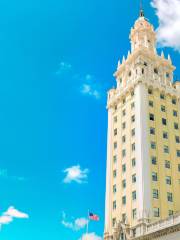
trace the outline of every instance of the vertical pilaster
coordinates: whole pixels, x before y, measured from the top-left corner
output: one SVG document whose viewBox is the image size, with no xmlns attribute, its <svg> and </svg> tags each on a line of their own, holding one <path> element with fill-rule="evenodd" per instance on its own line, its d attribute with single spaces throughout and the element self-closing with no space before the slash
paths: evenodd
<svg viewBox="0 0 180 240">
<path fill-rule="evenodd" d="M 136 86 L 135 91 L 135 96 L 136 102 L 135 100 L 136 108 L 136 147 L 137 145 L 136 151 L 137 173 L 137 189 L 138 205 L 138 210 L 137 215 L 138 219 L 146 218 L 151 211 L 151 176 L 150 174 L 151 172 L 149 156 L 149 152 L 148 131 L 148 96 L 147 89 L 145 85 L 141 83 L 140 83 Z"/>
</svg>

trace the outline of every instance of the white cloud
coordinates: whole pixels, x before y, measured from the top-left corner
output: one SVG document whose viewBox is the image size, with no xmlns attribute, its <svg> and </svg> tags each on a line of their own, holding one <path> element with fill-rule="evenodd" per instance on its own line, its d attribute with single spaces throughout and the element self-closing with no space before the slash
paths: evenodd
<svg viewBox="0 0 180 240">
<path fill-rule="evenodd" d="M 171 47 L 175 49 L 176 50 L 180 51 L 180 0 L 152 0 L 151 4 L 156 10 L 156 15 L 158 16 L 159 22 L 159 26 L 157 30 L 157 39 L 160 46 L 165 47 Z"/>
<path fill-rule="evenodd" d="M 103 239 L 99 236 L 98 236 L 94 233 L 87 233 L 89 234 L 84 234 L 81 239 L 84 240 L 101 240 Z M 80 239 L 79 238 L 79 240 L 80 240 Z"/>
<path fill-rule="evenodd" d="M 72 65 L 70 63 L 62 61 L 62 62 L 59 63 L 58 70 L 56 72 L 57 75 L 63 74 L 68 72 L 71 71 L 72 67 Z"/>
<path fill-rule="evenodd" d="M 84 228 L 85 228 L 86 224 L 87 226 L 88 221 L 87 219 L 82 217 L 83 218 L 78 218 L 74 220 L 70 221 L 69 222 L 66 218 L 66 215 L 63 211 L 62 219 L 61 223 L 67 228 L 68 228 L 74 231 L 78 231 Z"/>
<path fill-rule="evenodd" d="M 9 207 L 7 211 L 3 213 L 0 217 L 0 230 L 2 226 L 5 225 L 6 225 L 10 223 L 15 219 L 13 218 L 17 218 L 24 219 L 29 218 L 28 214 L 22 212 L 18 210 L 13 207 Z"/>
<path fill-rule="evenodd" d="M 92 75 L 88 74 L 87 74 L 84 79 L 85 79 L 85 83 L 82 84 L 81 89 L 81 93 L 84 95 L 91 96 L 95 98 L 96 99 L 100 99 L 101 97 L 100 88 L 95 82 Z"/>
<path fill-rule="evenodd" d="M 82 183 L 86 183 L 86 182 L 88 175 L 89 170 L 87 169 L 81 169 L 80 165 L 76 165 L 78 166 L 73 166 L 64 170 L 64 173 L 66 173 L 66 176 L 63 181 L 65 182 L 63 183 L 70 183 L 74 181 L 75 182 L 80 184 Z"/>
<path fill-rule="evenodd" d="M 13 221 L 13 218 L 9 216 L 0 216 L 0 225 L 3 224 L 8 224 Z"/>
<path fill-rule="evenodd" d="M 28 214 L 22 212 L 18 210 L 13 207 L 9 207 L 8 209 L 4 214 L 5 216 L 9 216 L 15 218 L 29 218 Z"/>
</svg>

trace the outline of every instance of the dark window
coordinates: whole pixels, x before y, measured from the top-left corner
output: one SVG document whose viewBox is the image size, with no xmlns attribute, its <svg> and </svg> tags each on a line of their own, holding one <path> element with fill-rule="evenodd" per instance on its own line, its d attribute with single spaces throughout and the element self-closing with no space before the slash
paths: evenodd
<svg viewBox="0 0 180 240">
<path fill-rule="evenodd" d="M 167 111 L 166 110 L 165 106 L 161 105 L 161 111 L 163 112 Z"/>
<path fill-rule="evenodd" d="M 179 136 L 175 136 L 176 143 L 180 143 L 180 137 Z"/>
<path fill-rule="evenodd" d="M 132 177 L 132 183 L 135 183 L 136 181 L 136 174 L 133 174 Z"/>
<path fill-rule="evenodd" d="M 153 107 L 153 101 L 149 101 L 149 106 L 152 107 Z"/>
<path fill-rule="evenodd" d="M 153 91 L 151 90 L 153 89 L 148 89 L 148 94 L 150 94 L 151 95 Z"/>
<path fill-rule="evenodd" d="M 159 198 L 159 194 L 157 189 L 153 189 L 153 197 L 154 199 L 158 199 Z"/>
<path fill-rule="evenodd" d="M 177 117 L 177 111 L 173 110 L 173 116 Z"/>
<path fill-rule="evenodd" d="M 164 139 L 168 139 L 168 133 L 167 132 L 163 132 L 163 137 Z"/>
<path fill-rule="evenodd" d="M 155 165 L 157 164 L 157 160 L 155 156 L 152 156 L 151 159 L 152 164 Z"/>
<path fill-rule="evenodd" d="M 162 119 L 162 123 L 163 125 L 167 125 L 167 120 L 163 118 Z"/>
<path fill-rule="evenodd" d="M 132 200 L 136 200 L 136 191 L 133 191 L 132 194 Z"/>
<path fill-rule="evenodd" d="M 117 129 L 114 129 L 114 136 L 118 135 L 117 134 Z"/>
<path fill-rule="evenodd" d="M 175 130 L 179 129 L 178 123 L 174 123 L 174 129 L 177 129 Z"/>
<path fill-rule="evenodd" d="M 155 117 L 154 119 L 154 114 L 149 114 L 149 119 L 152 121 L 154 121 Z"/>
<path fill-rule="evenodd" d="M 131 131 L 131 135 L 134 136 L 135 134 L 135 129 L 132 129 Z"/>
<path fill-rule="evenodd" d="M 170 169 L 170 161 L 166 160 L 165 161 L 165 168 Z"/>
<path fill-rule="evenodd" d="M 160 96 L 161 99 L 165 99 L 165 95 L 161 93 Z"/>
<path fill-rule="evenodd" d="M 167 199 L 169 202 L 173 202 L 173 197 L 172 193 L 169 193 L 168 191 L 167 195 Z"/>
<path fill-rule="evenodd" d="M 136 166 L 136 161 L 134 157 L 132 160 L 132 165 L 133 167 Z"/>
<path fill-rule="evenodd" d="M 180 157 L 180 150 L 175 151 L 177 152 L 177 157 Z"/>
<path fill-rule="evenodd" d="M 157 181 L 158 180 L 157 173 L 153 172 L 152 175 L 152 179 L 153 181 Z"/>
<path fill-rule="evenodd" d="M 154 73 L 157 74 L 158 74 L 158 69 L 156 68 L 154 68 Z"/>
<path fill-rule="evenodd" d="M 176 99 L 172 99 L 172 104 L 176 105 Z"/>
<path fill-rule="evenodd" d="M 126 196 L 123 196 L 122 199 L 122 204 L 125 205 L 126 203 Z"/>
<path fill-rule="evenodd" d="M 150 134 L 155 135 L 155 128 L 152 128 L 151 126 L 150 130 Z"/>
</svg>

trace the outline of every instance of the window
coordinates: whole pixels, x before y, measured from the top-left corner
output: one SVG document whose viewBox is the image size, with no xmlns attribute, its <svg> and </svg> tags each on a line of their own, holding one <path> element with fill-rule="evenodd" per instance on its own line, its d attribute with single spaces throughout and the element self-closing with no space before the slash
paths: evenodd
<svg viewBox="0 0 180 240">
<path fill-rule="evenodd" d="M 177 117 L 177 111 L 173 110 L 173 116 Z"/>
<path fill-rule="evenodd" d="M 122 171 L 123 173 L 126 172 L 126 164 L 123 164 L 122 167 Z"/>
<path fill-rule="evenodd" d="M 131 130 L 131 135 L 134 136 L 135 136 L 135 128 Z"/>
<path fill-rule="evenodd" d="M 117 116 L 115 116 L 114 119 L 114 123 L 117 123 Z"/>
<path fill-rule="evenodd" d="M 159 208 L 153 208 L 154 217 L 160 217 L 160 212 Z"/>
<path fill-rule="evenodd" d="M 117 191 L 116 185 L 113 185 L 113 193 L 116 193 Z"/>
<path fill-rule="evenodd" d="M 152 128 L 150 128 L 150 133 L 151 135 L 155 135 L 155 128 L 150 127 Z"/>
<path fill-rule="evenodd" d="M 126 128 L 126 124 L 127 123 L 123 122 L 122 127 L 124 130 Z"/>
<path fill-rule="evenodd" d="M 165 168 L 170 169 L 170 161 L 166 160 L 165 161 Z"/>
<path fill-rule="evenodd" d="M 136 191 L 133 191 L 132 194 L 132 200 L 136 200 Z"/>
<path fill-rule="evenodd" d="M 134 157 L 132 160 L 132 167 L 135 167 L 136 165 L 136 161 Z"/>
<path fill-rule="evenodd" d="M 123 102 L 124 105 L 126 103 L 126 99 L 124 97 Z"/>
<path fill-rule="evenodd" d="M 131 122 L 135 122 L 135 116 L 134 114 L 131 118 Z"/>
<path fill-rule="evenodd" d="M 135 151 L 135 143 L 133 143 L 131 147 L 132 147 L 132 151 Z"/>
<path fill-rule="evenodd" d="M 152 156 L 151 159 L 152 164 L 155 165 L 157 164 L 157 160 L 155 156 Z"/>
<path fill-rule="evenodd" d="M 117 174 L 116 170 L 114 170 L 113 173 L 113 177 L 116 178 Z"/>
<path fill-rule="evenodd" d="M 113 158 L 114 165 L 115 164 L 117 163 L 117 155 L 114 155 Z"/>
<path fill-rule="evenodd" d="M 176 143 L 180 143 L 180 137 L 179 136 L 175 136 Z"/>
<path fill-rule="evenodd" d="M 113 227 L 115 227 L 116 223 L 116 218 L 114 218 L 113 217 L 112 222 Z"/>
<path fill-rule="evenodd" d="M 122 151 L 122 157 L 125 157 L 126 155 L 126 150 L 124 148 Z"/>
<path fill-rule="evenodd" d="M 133 174 L 132 177 L 132 183 L 136 183 L 136 174 Z"/>
<path fill-rule="evenodd" d="M 125 108 L 122 112 L 122 115 L 125 116 L 126 115 L 126 111 Z"/>
<path fill-rule="evenodd" d="M 115 110 L 117 110 L 117 105 L 114 106 Z"/>
<path fill-rule="evenodd" d="M 167 120 L 163 118 L 162 119 L 162 123 L 163 125 L 167 125 Z"/>
<path fill-rule="evenodd" d="M 122 221 L 125 222 L 126 220 L 126 214 L 124 212 L 122 215 Z"/>
<path fill-rule="evenodd" d="M 178 164 L 178 170 L 180 173 L 180 164 Z"/>
<path fill-rule="evenodd" d="M 122 142 L 125 143 L 126 142 L 126 138 L 125 134 L 122 138 Z"/>
<path fill-rule="evenodd" d="M 131 104 L 131 109 L 133 109 L 135 107 L 135 103 L 133 101 Z"/>
<path fill-rule="evenodd" d="M 173 202 L 173 197 L 172 193 L 167 192 L 169 193 L 167 193 L 167 198 L 168 202 Z"/>
<path fill-rule="evenodd" d="M 157 175 L 157 173 L 153 172 L 152 175 L 152 181 L 157 181 L 158 180 Z"/>
<path fill-rule="evenodd" d="M 114 136 L 118 135 L 117 134 L 117 129 L 118 128 L 114 129 Z"/>
<path fill-rule="evenodd" d="M 164 139 L 168 139 L 168 133 L 167 132 L 163 132 L 163 137 Z"/>
<path fill-rule="evenodd" d="M 142 68 L 142 74 L 144 74 L 144 68 Z"/>
<path fill-rule="evenodd" d="M 176 153 L 177 157 L 180 157 L 180 150 L 177 150 Z"/>
<path fill-rule="evenodd" d="M 132 74 L 130 70 L 129 75 L 130 78 Z"/>
<path fill-rule="evenodd" d="M 154 73 L 157 74 L 158 74 L 158 69 L 156 68 L 154 68 Z"/>
<path fill-rule="evenodd" d="M 151 147 L 152 149 L 156 149 L 156 143 L 155 142 L 151 142 Z"/>
<path fill-rule="evenodd" d="M 161 99 L 165 99 L 165 95 L 161 93 L 160 96 Z"/>
<path fill-rule="evenodd" d="M 117 142 L 114 142 L 114 149 L 117 149 Z"/>
<path fill-rule="evenodd" d="M 154 121 L 154 114 L 149 113 L 151 114 L 149 114 L 149 119 L 152 121 Z"/>
<path fill-rule="evenodd" d="M 132 91 L 131 94 L 132 98 L 134 95 L 134 91 Z"/>
<path fill-rule="evenodd" d="M 174 129 L 177 129 L 175 130 L 179 129 L 178 123 L 174 123 Z"/>
<path fill-rule="evenodd" d="M 136 237 L 136 228 L 134 229 L 132 229 L 132 233 L 133 237 Z"/>
<path fill-rule="evenodd" d="M 172 104 L 176 105 L 176 99 L 172 99 Z"/>
<path fill-rule="evenodd" d="M 168 77 L 169 79 L 170 75 L 167 71 L 166 76 L 167 79 Z"/>
<path fill-rule="evenodd" d="M 152 107 L 153 107 L 153 101 L 149 101 L 149 106 Z"/>
<path fill-rule="evenodd" d="M 171 177 L 170 176 L 166 176 L 166 184 L 171 185 Z"/>
<path fill-rule="evenodd" d="M 169 153 L 169 147 L 165 145 L 164 146 L 164 153 Z"/>
<path fill-rule="evenodd" d="M 132 211 L 132 215 L 133 219 L 136 219 L 137 211 L 138 210 L 134 209 Z"/>
<path fill-rule="evenodd" d="M 163 112 L 167 111 L 166 110 L 165 106 L 161 105 L 161 111 Z"/>
<path fill-rule="evenodd" d="M 169 210 L 168 212 L 170 217 L 171 216 L 174 214 L 173 211 L 174 210 Z"/>
<path fill-rule="evenodd" d="M 158 199 L 159 198 L 159 194 L 157 189 L 153 189 L 153 197 L 154 199 Z"/>
<path fill-rule="evenodd" d="M 126 188 L 126 180 L 124 180 L 126 179 L 122 180 L 122 188 Z"/>
<path fill-rule="evenodd" d="M 151 94 L 153 93 L 152 89 L 148 89 L 148 94 L 152 95 Z"/>
<path fill-rule="evenodd" d="M 147 66 L 147 62 L 144 62 L 144 66 Z"/>
<path fill-rule="evenodd" d="M 122 199 L 122 204 L 125 205 L 126 203 L 126 196 L 123 196 Z"/>
<path fill-rule="evenodd" d="M 119 79 L 121 85 L 122 82 L 122 78 Z"/>
<path fill-rule="evenodd" d="M 116 201 L 113 201 L 113 210 L 116 210 Z"/>
</svg>

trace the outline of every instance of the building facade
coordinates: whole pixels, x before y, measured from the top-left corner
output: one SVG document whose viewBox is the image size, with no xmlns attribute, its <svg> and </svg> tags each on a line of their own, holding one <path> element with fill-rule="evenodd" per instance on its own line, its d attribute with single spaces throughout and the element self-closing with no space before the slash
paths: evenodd
<svg viewBox="0 0 180 240">
<path fill-rule="evenodd" d="M 108 92 L 108 100 L 107 104 L 108 112 L 108 132 L 107 155 L 106 190 L 105 219 L 105 230 L 104 239 L 125 239 L 138 237 L 149 233 L 147 227 L 162 221 L 168 221 L 176 216 L 180 223 L 179 215 L 180 207 L 180 81 L 173 82 L 173 73 L 175 69 L 172 63 L 170 56 L 166 59 L 163 53 L 159 56 L 156 50 L 156 34 L 153 27 L 145 17 L 142 10 L 130 33 L 131 49 L 126 59 L 123 57 L 122 63 L 118 62 L 117 70 L 114 74 L 118 86 Z"/>
</svg>

